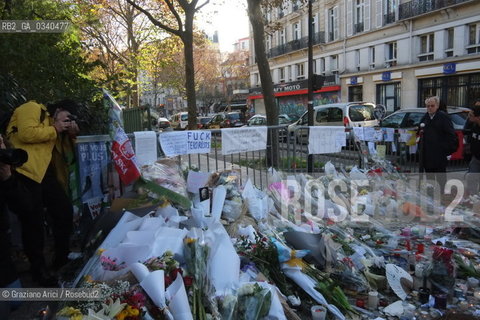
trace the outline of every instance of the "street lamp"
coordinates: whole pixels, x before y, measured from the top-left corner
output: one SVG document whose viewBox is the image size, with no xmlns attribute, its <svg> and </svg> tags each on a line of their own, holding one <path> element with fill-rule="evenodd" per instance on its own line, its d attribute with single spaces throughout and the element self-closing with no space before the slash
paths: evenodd
<svg viewBox="0 0 480 320">
<path fill-rule="evenodd" d="M 308 93 L 307 97 L 308 101 L 307 109 L 308 113 L 308 126 L 313 126 L 314 122 L 313 97 L 313 25 L 312 4 L 312 0 L 308 0 Z M 309 173 L 313 172 L 313 155 L 309 153 L 307 161 L 307 169 Z"/>
</svg>

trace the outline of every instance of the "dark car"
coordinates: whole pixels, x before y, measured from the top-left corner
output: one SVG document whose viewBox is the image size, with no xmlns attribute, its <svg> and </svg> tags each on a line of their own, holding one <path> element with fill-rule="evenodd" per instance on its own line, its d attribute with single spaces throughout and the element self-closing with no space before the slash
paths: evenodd
<svg viewBox="0 0 480 320">
<path fill-rule="evenodd" d="M 426 112 L 426 108 L 411 108 L 407 109 L 400 109 L 381 120 L 380 125 L 381 127 L 400 128 L 418 128 L 422 119 Z M 463 158 L 463 151 L 466 146 L 463 138 L 462 140 L 463 135 L 462 131 L 464 127 L 470 109 L 459 107 L 447 107 L 447 112 L 452 122 L 458 138 L 459 144 L 456 152 L 451 156 L 451 160 L 458 160 Z"/>
<path fill-rule="evenodd" d="M 227 112 L 223 113 L 219 113 L 215 114 L 208 124 L 208 128 L 211 129 L 215 129 L 233 127 L 240 127 L 244 125 L 245 125 L 245 117 L 242 113 L 238 112 Z"/>
<path fill-rule="evenodd" d="M 211 121 L 212 117 L 197 117 L 197 125 L 198 129 L 203 129 L 207 128 L 207 124 Z"/>
<path fill-rule="evenodd" d="M 380 127 L 403 128 L 412 128 L 420 126 L 420 121 L 426 112 L 426 108 L 411 108 L 407 109 L 402 109 L 398 110 L 386 117 L 380 121 Z M 469 109 L 460 107 L 448 107 L 447 112 L 453 124 L 455 130 L 462 130 L 465 124 L 468 115 Z"/>
</svg>

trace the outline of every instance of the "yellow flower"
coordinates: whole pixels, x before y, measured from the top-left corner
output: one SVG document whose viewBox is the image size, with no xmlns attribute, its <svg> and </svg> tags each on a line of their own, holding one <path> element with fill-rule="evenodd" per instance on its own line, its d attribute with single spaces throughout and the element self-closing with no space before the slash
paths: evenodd
<svg viewBox="0 0 480 320">
<path fill-rule="evenodd" d="M 85 282 L 89 283 L 93 283 L 94 281 L 91 275 L 86 275 L 84 279 L 85 279 Z"/>
<path fill-rule="evenodd" d="M 186 237 L 184 240 L 185 243 L 187 244 L 194 243 L 196 240 L 197 239 Z"/>
<path fill-rule="evenodd" d="M 363 196 L 363 195 L 367 195 L 368 194 L 368 190 L 366 189 L 361 189 L 359 193 L 359 194 Z"/>
<path fill-rule="evenodd" d="M 106 249 L 102 248 L 99 248 L 97 251 L 97 255 L 101 255 Z"/>
<path fill-rule="evenodd" d="M 60 310 L 57 314 L 59 316 L 69 317 L 69 319 L 74 320 L 80 320 L 84 317 L 83 316 L 80 310 L 72 307 L 64 307 L 64 308 Z"/>
<path fill-rule="evenodd" d="M 290 260 L 286 261 L 286 264 L 292 267 L 300 267 L 303 269 L 305 265 L 305 263 L 302 258 L 297 258 L 296 256 L 296 252 L 295 250 L 291 250 L 290 255 Z"/>
</svg>

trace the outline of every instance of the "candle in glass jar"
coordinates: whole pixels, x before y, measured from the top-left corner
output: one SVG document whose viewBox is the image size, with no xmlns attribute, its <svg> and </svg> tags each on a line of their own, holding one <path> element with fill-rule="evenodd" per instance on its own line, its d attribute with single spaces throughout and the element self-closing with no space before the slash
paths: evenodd
<svg viewBox="0 0 480 320">
<path fill-rule="evenodd" d="M 378 292 L 376 291 L 370 291 L 368 295 L 368 308 L 372 310 L 373 310 L 377 309 L 379 300 L 378 296 Z"/>
</svg>

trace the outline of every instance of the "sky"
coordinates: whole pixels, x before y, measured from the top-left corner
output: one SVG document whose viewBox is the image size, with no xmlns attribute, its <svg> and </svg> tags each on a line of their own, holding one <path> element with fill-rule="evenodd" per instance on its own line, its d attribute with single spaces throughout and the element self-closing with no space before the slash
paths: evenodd
<svg viewBox="0 0 480 320">
<path fill-rule="evenodd" d="M 199 27 L 205 31 L 211 37 L 216 29 L 218 31 L 220 51 L 224 52 L 231 52 L 233 49 L 233 44 L 238 41 L 238 39 L 244 38 L 249 36 L 249 23 L 246 8 L 246 0 L 219 0 L 211 2 L 204 7 L 199 15 Z"/>
</svg>

